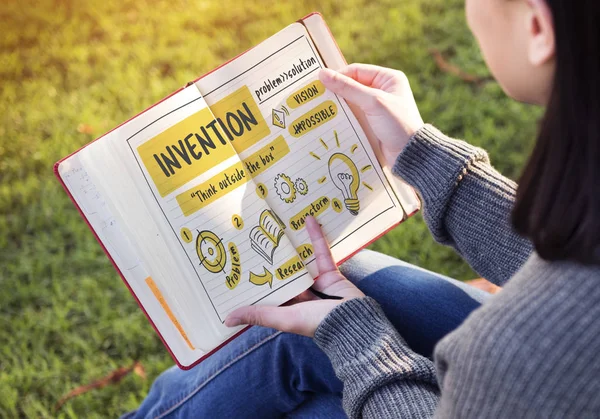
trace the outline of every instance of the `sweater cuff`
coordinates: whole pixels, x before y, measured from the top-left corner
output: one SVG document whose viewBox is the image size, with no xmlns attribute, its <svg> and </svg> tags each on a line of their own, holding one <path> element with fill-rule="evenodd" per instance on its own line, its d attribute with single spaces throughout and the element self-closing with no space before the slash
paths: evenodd
<svg viewBox="0 0 600 419">
<path fill-rule="evenodd" d="M 376 412 L 377 416 L 396 417 L 432 417 L 439 395 L 435 368 L 432 361 L 412 351 L 388 320 L 377 302 L 369 297 L 363 297 L 346 301 L 334 308 L 321 323 L 315 332 L 315 342 L 328 355 L 337 376 L 344 384 L 343 404 L 345 410 L 350 417 L 363 417 L 364 412 Z M 396 403 L 402 407 L 395 407 Z"/>
<path fill-rule="evenodd" d="M 351 363 L 363 370 L 366 362 L 376 369 L 381 365 L 378 361 L 384 358 L 386 367 L 390 358 L 395 359 L 400 355 L 406 355 L 413 353 L 406 344 L 386 317 L 379 305 L 375 300 L 369 297 L 362 297 L 349 300 L 341 304 L 329 313 L 316 330 L 314 339 L 318 346 L 327 354 L 336 370 L 352 368 Z"/>
<path fill-rule="evenodd" d="M 467 173 L 470 166 L 475 162 L 489 163 L 488 155 L 484 150 L 473 146 L 463 141 L 450 138 L 431 125 L 427 124 L 412 136 L 410 141 L 398 157 L 392 170 L 395 175 L 399 176 L 418 191 L 426 205 L 435 202 L 439 204 L 447 201 L 458 184 Z"/>
</svg>

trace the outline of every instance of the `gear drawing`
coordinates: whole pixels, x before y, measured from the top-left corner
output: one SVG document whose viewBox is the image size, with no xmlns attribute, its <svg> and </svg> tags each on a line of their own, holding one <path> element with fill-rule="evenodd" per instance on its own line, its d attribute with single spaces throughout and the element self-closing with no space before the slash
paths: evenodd
<svg viewBox="0 0 600 419">
<path fill-rule="evenodd" d="M 295 187 L 296 191 L 302 195 L 306 195 L 308 192 L 308 185 L 306 181 L 302 178 L 298 178 L 295 182 Z"/>
<path fill-rule="evenodd" d="M 276 192 L 280 199 L 287 203 L 291 203 L 295 200 L 296 196 L 296 190 L 294 185 L 290 177 L 282 173 L 275 178 L 274 183 L 274 187 Z"/>
</svg>

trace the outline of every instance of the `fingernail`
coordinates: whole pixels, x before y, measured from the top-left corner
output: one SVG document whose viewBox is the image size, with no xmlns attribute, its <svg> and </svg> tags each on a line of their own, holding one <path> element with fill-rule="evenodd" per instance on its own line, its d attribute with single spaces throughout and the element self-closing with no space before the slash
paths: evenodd
<svg viewBox="0 0 600 419">
<path fill-rule="evenodd" d="M 233 327 L 237 326 L 241 324 L 241 319 L 234 317 L 227 317 L 224 322 L 225 326 L 229 327 Z"/>
<path fill-rule="evenodd" d="M 333 79 L 335 73 L 333 70 L 326 68 L 322 68 L 319 72 L 319 79 L 322 81 L 329 81 Z"/>
</svg>

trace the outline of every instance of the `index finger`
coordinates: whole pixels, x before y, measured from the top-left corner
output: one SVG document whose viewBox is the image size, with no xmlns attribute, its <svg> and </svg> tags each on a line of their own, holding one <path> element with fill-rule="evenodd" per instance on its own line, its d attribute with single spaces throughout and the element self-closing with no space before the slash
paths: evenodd
<svg viewBox="0 0 600 419">
<path fill-rule="evenodd" d="M 306 218 L 306 227 L 312 244 L 319 275 L 322 275 L 333 271 L 337 271 L 337 267 L 332 256 L 329 245 L 325 237 L 319 224 L 315 218 L 311 216 Z"/>
</svg>

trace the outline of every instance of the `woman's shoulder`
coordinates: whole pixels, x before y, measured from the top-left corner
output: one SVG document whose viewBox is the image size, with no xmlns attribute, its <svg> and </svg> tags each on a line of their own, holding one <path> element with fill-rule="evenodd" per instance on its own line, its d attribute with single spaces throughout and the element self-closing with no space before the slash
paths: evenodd
<svg viewBox="0 0 600 419">
<path fill-rule="evenodd" d="M 495 394 L 494 403 L 515 408 L 514 414 L 534 413 L 543 416 L 542 412 L 528 410 L 534 408 L 555 415 L 554 404 L 559 399 L 563 406 L 575 406 L 579 409 L 600 408 L 600 404 L 593 395 L 587 400 L 585 389 L 600 386 L 600 365 L 597 361 L 597 355 L 600 351 L 600 266 L 586 266 L 569 262 L 546 262 L 534 254 L 506 285 L 504 289 L 471 314 L 459 328 L 442 340 L 436 349 L 435 355 L 440 374 L 440 382 L 444 390 L 456 391 L 458 382 L 478 387 L 486 394 Z M 580 387 L 579 395 L 571 387 Z M 452 388 L 445 388 L 449 383 Z M 515 406 L 510 404 L 519 401 Z"/>
<path fill-rule="evenodd" d="M 591 266 L 570 262 L 547 262 L 534 253 L 499 293 L 490 298 L 477 310 L 470 315 L 456 332 L 464 338 L 470 336 L 479 340 L 484 337 L 493 344 L 510 343 L 510 347 L 518 350 L 517 343 L 539 346 L 541 342 L 563 342 L 568 335 L 571 339 L 571 345 L 578 345 L 577 338 L 595 330 L 600 338 L 600 266 Z"/>
<path fill-rule="evenodd" d="M 549 336 L 556 335 L 551 331 L 561 327 L 576 328 L 585 325 L 591 327 L 600 327 L 600 316 L 596 317 L 599 321 L 593 321 L 585 314 L 595 310 L 600 314 L 600 266 L 584 265 L 576 262 L 564 261 L 546 261 L 534 252 L 520 269 L 505 285 L 502 291 L 494 298 L 489 299 L 490 304 L 484 306 L 481 319 L 510 324 L 514 332 L 522 332 L 534 327 L 538 330 L 548 328 Z"/>
<path fill-rule="evenodd" d="M 505 285 L 501 292 L 491 298 L 469 318 L 466 324 L 472 326 L 488 321 L 498 324 L 506 322 L 515 327 L 538 322 L 547 323 L 550 317 L 559 323 L 563 323 L 576 312 L 580 312 L 594 308 L 600 310 L 600 265 L 583 265 L 579 263 L 566 261 L 547 261 L 540 258 L 534 251 L 523 265 Z M 564 316 L 556 318 L 560 312 Z"/>
</svg>

